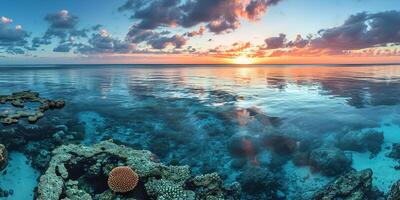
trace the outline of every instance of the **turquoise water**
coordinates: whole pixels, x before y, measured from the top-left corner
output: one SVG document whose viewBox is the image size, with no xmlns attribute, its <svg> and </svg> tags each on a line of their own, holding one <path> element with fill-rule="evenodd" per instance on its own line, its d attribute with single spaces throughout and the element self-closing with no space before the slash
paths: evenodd
<svg viewBox="0 0 400 200">
<path fill-rule="evenodd" d="M 361 170 L 370 168 L 374 171 L 373 183 L 381 192 L 387 192 L 392 184 L 400 178 L 400 171 L 395 168 L 400 162 L 387 156 L 391 151 L 392 144 L 400 142 L 400 65 L 324 66 L 174 66 L 106 65 L 84 66 L 73 65 L 69 66 L 24 66 L 0 68 L 0 95 L 6 95 L 16 91 L 29 90 L 39 92 L 42 97 L 53 99 L 64 99 L 67 106 L 61 110 L 51 111 L 34 126 L 22 121 L 18 125 L 0 126 L 4 130 L 13 128 L 16 135 L 30 130 L 34 133 L 40 132 L 43 137 L 25 137 L 23 141 L 18 135 L 1 139 L 8 146 L 13 162 L 8 166 L 7 174 L 17 174 L 14 180 L 7 176 L 0 176 L 0 188 L 14 190 L 8 199 L 31 199 L 38 175 L 45 169 L 51 150 L 62 144 L 49 144 L 45 135 L 51 135 L 61 129 L 75 136 L 71 141 L 89 145 L 105 140 L 110 139 L 137 149 L 146 149 L 154 153 L 160 161 L 166 164 L 189 165 L 194 174 L 218 172 L 226 183 L 239 182 L 242 186 L 243 199 L 265 199 L 272 194 L 281 199 L 309 199 L 313 193 L 351 168 Z M 333 164 L 317 160 L 320 149 L 328 149 L 343 156 L 333 161 L 341 164 Z M 29 190 L 18 190 L 18 178 L 29 179 L 24 183 Z M 21 165 L 23 159 L 29 159 L 29 165 Z M 383 141 L 374 138 L 382 132 Z M 271 173 L 274 178 L 264 178 L 266 173 Z M 375 132 L 370 138 L 364 137 L 371 131 Z M 0 105 L 0 110 L 10 108 Z M 17 173 L 22 169 L 26 173 Z M 302 155 L 309 156 L 306 160 Z"/>
</svg>

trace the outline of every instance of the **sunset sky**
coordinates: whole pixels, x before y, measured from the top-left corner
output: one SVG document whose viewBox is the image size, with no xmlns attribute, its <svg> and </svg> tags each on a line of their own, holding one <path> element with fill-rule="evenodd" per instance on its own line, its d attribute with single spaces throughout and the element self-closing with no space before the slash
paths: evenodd
<svg viewBox="0 0 400 200">
<path fill-rule="evenodd" d="M 400 0 L 215 0 L 59 0 L 0 0 L 0 64 L 31 64 L 106 63 L 188 63 L 192 64 L 213 63 L 283 63 L 389 63 L 400 62 Z"/>
</svg>

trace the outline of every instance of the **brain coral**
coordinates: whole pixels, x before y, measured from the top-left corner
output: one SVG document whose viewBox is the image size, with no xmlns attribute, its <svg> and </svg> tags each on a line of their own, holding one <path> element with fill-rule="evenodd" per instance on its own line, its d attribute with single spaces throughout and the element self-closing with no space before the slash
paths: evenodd
<svg viewBox="0 0 400 200">
<path fill-rule="evenodd" d="M 123 193 L 131 191 L 135 188 L 138 182 L 139 178 L 138 174 L 131 169 L 132 168 L 125 166 L 121 166 L 123 167 L 117 167 L 115 168 L 109 173 L 108 184 L 111 190 L 115 192 L 119 192 Z"/>
</svg>

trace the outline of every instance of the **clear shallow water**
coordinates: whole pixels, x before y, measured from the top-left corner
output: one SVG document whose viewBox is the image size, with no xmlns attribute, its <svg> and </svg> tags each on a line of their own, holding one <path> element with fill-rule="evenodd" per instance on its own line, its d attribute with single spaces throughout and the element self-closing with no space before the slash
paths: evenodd
<svg viewBox="0 0 400 200">
<path fill-rule="evenodd" d="M 275 193 L 290 199 L 306 199 L 316 191 L 342 173 L 341 168 L 332 174 L 310 163 L 300 166 L 294 163 L 298 151 L 309 153 L 322 147 L 337 148 L 344 153 L 351 162 L 349 167 L 358 170 L 372 168 L 374 172 L 374 184 L 382 191 L 387 192 L 392 183 L 400 179 L 400 171 L 393 169 L 399 162 L 387 156 L 393 143 L 400 142 L 400 66 L 395 65 L 347 66 L 130 66 L 101 65 L 103 66 L 60 66 L 0 68 L 0 95 L 29 89 L 40 93 L 42 97 L 53 99 L 64 99 L 68 105 L 60 111 L 54 111 L 40 123 L 51 123 L 52 117 L 62 118 L 57 125 L 64 120 L 66 125 L 81 124 L 73 130 L 85 134 L 80 142 L 88 145 L 110 138 L 138 149 L 147 149 L 157 155 L 162 162 L 169 164 L 189 165 L 194 173 L 219 172 L 226 182 L 239 181 L 244 187 L 244 199 L 256 199 L 268 195 L 267 180 L 259 180 L 251 182 L 255 187 L 246 186 L 250 175 L 265 174 L 265 169 L 275 175 L 274 182 Z M 371 130 L 383 132 L 384 139 L 379 151 L 371 153 L 370 149 L 343 147 L 341 138 L 352 131 L 365 133 Z M 344 167 L 343 172 L 349 168 Z"/>
</svg>

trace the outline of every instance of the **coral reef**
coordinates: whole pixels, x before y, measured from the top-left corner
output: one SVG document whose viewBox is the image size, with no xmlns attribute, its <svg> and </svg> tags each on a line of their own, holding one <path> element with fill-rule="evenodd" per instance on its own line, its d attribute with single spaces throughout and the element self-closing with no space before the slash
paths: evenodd
<svg viewBox="0 0 400 200">
<path fill-rule="evenodd" d="M 6 148 L 3 144 L 0 144 L 0 171 L 6 168 L 7 164 L 8 164 L 8 152 Z"/>
<path fill-rule="evenodd" d="M 309 144 L 302 144 L 299 148 L 293 155 L 293 163 L 298 166 L 310 166 L 313 171 L 321 172 L 323 174 L 327 176 L 336 176 L 341 174 L 351 169 L 352 159 L 351 154 L 345 152 L 338 148 L 327 145 L 323 145 L 319 147 L 314 147 L 306 146 Z"/>
<path fill-rule="evenodd" d="M 400 159 L 400 143 L 394 143 L 392 146 L 391 152 L 387 155 L 388 157 L 396 159 Z"/>
<path fill-rule="evenodd" d="M 372 186 L 372 177 L 373 171 L 368 169 L 357 172 L 353 170 L 341 176 L 331 183 L 329 184 L 320 191 L 317 192 L 313 198 L 315 200 L 332 200 L 339 199 L 354 200 L 377 199 L 377 197 L 383 195 Z"/>
<path fill-rule="evenodd" d="M 56 200 L 60 199 L 64 196 L 68 196 L 69 199 L 79 198 L 79 196 L 86 195 L 88 199 L 94 198 L 111 199 L 115 195 L 122 199 L 136 198 L 165 199 L 234 199 L 238 197 L 238 187 L 224 188 L 221 180 L 216 174 L 212 175 L 204 175 L 204 177 L 192 177 L 188 166 L 166 166 L 160 163 L 154 161 L 155 157 L 151 152 L 147 151 L 134 150 L 128 147 L 115 144 L 110 141 L 104 141 L 90 147 L 70 144 L 59 147 L 52 152 L 53 156 L 47 170 L 40 178 L 38 189 L 38 200 Z M 107 186 L 107 177 L 111 170 L 118 166 L 128 166 L 136 171 L 140 178 L 138 186 L 131 192 L 120 194 L 111 194 Z"/>
<path fill-rule="evenodd" d="M 0 141 L 6 146 L 9 151 L 18 151 L 27 155 L 32 162 L 32 166 L 40 171 L 44 172 L 51 158 L 51 151 L 55 148 L 62 144 L 79 143 L 83 137 L 82 126 L 75 120 L 69 118 L 61 113 L 57 113 L 57 117 L 50 113 L 46 120 L 42 120 L 35 124 L 21 123 L 11 126 L 0 128 Z"/>
<path fill-rule="evenodd" d="M 350 131 L 343 135 L 338 138 L 338 147 L 344 150 L 358 151 L 359 152 L 369 151 L 374 155 L 380 152 L 381 150 L 381 146 L 383 143 L 384 139 L 383 132 L 376 131 L 376 130 L 371 129 L 365 132 L 359 131 Z"/>
<path fill-rule="evenodd" d="M 18 110 L 15 112 L 8 112 L 0 113 L 0 122 L 5 125 L 9 125 L 11 124 L 18 123 L 19 119 L 24 118 L 28 118 L 28 123 L 35 123 L 44 116 L 44 112 L 50 109 L 62 109 L 65 105 L 65 101 L 61 100 L 57 100 L 55 101 L 43 98 L 39 96 L 39 93 L 30 91 L 23 91 L 21 92 L 17 92 L 10 95 L 3 96 L 5 95 L 0 96 L 0 104 L 6 104 L 7 102 L 11 102 L 11 105 L 18 108 L 24 108 L 26 103 L 39 103 L 39 106 L 33 109 L 29 109 L 27 108 L 22 110 Z"/>
<path fill-rule="evenodd" d="M 388 194 L 387 199 L 388 200 L 399 200 L 400 198 L 400 180 L 398 181 L 394 184 L 393 185 L 391 188 L 391 189 Z"/>
<path fill-rule="evenodd" d="M 123 193 L 131 191 L 137 186 L 139 179 L 139 177 L 136 172 L 133 171 L 130 167 L 124 166 L 113 168 L 109 174 L 108 181 L 108 185 L 112 191 L 117 192 L 119 192 Z"/>
<path fill-rule="evenodd" d="M 333 147 L 327 147 L 323 146 L 312 151 L 311 152 L 309 156 L 309 163 L 313 168 L 313 169 L 321 172 L 326 175 L 331 176 L 339 175 L 340 174 L 350 169 L 351 165 L 352 162 L 351 157 L 347 156 L 344 152 L 337 148 Z"/>
<path fill-rule="evenodd" d="M 279 199 L 278 186 L 277 180 L 273 173 L 267 169 L 258 167 L 254 167 L 252 168 L 248 168 L 243 172 L 239 175 L 238 180 L 241 184 L 242 190 L 248 194 L 256 195 L 258 199 Z"/>
</svg>

